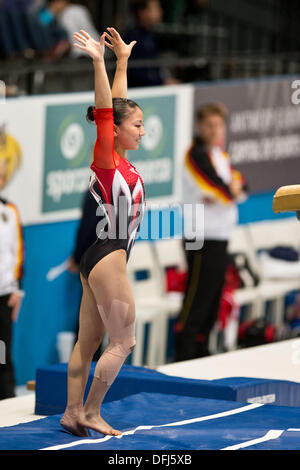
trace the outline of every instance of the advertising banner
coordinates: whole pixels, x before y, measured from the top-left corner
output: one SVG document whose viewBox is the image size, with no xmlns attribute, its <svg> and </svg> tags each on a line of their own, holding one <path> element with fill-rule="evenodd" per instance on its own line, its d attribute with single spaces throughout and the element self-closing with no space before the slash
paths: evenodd
<svg viewBox="0 0 300 470">
<path fill-rule="evenodd" d="M 264 192 L 276 190 L 279 186 L 291 184 L 299 184 L 300 162 L 300 106 L 292 96 L 298 91 L 293 88 L 295 79 L 288 77 L 284 78 L 277 77 L 270 79 L 264 79 L 227 82 L 221 82 L 210 85 L 197 85 L 195 91 L 195 114 L 200 105 L 211 102 L 222 102 L 229 110 L 227 142 L 227 149 L 231 157 L 232 164 L 243 173 L 246 178 L 252 193 Z"/>
<path fill-rule="evenodd" d="M 24 225 L 79 219 L 81 212 L 81 205 L 85 191 L 87 191 L 96 133 L 96 125 L 86 122 L 86 108 L 94 102 L 94 94 L 90 92 L 30 97 L 24 97 L 7 100 L 1 107 L 0 126 L 2 138 L 1 152 L 8 156 L 10 165 L 16 170 L 2 194 L 16 204 L 19 209 Z M 191 140 L 193 87 L 189 85 L 176 86 L 135 89 L 130 90 L 129 97 L 137 101 L 143 112 L 146 134 L 141 141 L 140 148 L 136 151 L 128 153 L 127 157 L 140 172 L 145 184 L 148 209 L 151 204 L 176 201 L 180 198 L 180 179 L 178 175 L 184 152 Z"/>
<path fill-rule="evenodd" d="M 173 196 L 174 165 L 175 159 L 174 153 L 175 135 L 175 117 L 176 95 L 166 95 L 166 96 L 142 98 L 136 99 L 143 110 L 144 125 L 146 133 L 142 140 L 138 150 L 130 153 L 130 160 L 143 177 L 147 192 L 147 198 L 166 196 Z"/>
</svg>

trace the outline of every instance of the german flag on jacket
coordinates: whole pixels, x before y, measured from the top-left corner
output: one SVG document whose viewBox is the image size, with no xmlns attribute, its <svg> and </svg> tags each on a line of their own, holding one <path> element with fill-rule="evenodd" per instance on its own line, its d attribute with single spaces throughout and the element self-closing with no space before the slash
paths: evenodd
<svg viewBox="0 0 300 470">
<path fill-rule="evenodd" d="M 195 204 L 200 203 L 204 204 L 204 231 L 205 238 L 214 239 L 228 239 L 232 229 L 237 222 L 238 217 L 238 213 L 234 197 L 230 190 L 230 183 L 235 179 L 241 181 L 245 198 L 245 194 L 248 190 L 245 179 L 242 174 L 231 165 L 230 158 L 227 152 L 220 147 L 215 147 L 209 153 L 206 149 L 204 143 L 199 137 L 195 137 L 193 143 L 186 153 L 184 160 L 183 183 L 183 203 Z M 203 229 L 196 224 L 196 231 Z M 193 237 L 190 232 L 188 237 Z"/>
<path fill-rule="evenodd" d="M 0 279 L 0 295 L 6 295 L 17 290 L 21 287 L 21 281 L 23 276 L 24 260 L 24 243 L 23 230 L 18 209 L 14 204 L 0 197 Z"/>
</svg>

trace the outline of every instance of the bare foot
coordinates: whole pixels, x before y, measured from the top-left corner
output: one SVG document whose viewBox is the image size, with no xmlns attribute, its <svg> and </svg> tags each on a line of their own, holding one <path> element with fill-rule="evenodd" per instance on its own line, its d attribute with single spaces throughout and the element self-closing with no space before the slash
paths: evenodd
<svg viewBox="0 0 300 470">
<path fill-rule="evenodd" d="M 81 437 L 88 437 L 88 432 L 85 428 L 79 421 L 79 420 L 78 416 L 76 416 L 67 412 L 65 412 L 65 413 L 62 418 L 61 417 L 60 423 L 66 430 L 75 435 Z"/>
<path fill-rule="evenodd" d="M 122 432 L 118 430 L 113 428 L 99 415 L 93 415 L 95 414 L 90 415 L 87 413 L 85 413 L 84 418 L 80 417 L 80 424 L 85 427 L 89 428 L 104 434 L 111 435 L 120 435 L 123 433 Z"/>
</svg>

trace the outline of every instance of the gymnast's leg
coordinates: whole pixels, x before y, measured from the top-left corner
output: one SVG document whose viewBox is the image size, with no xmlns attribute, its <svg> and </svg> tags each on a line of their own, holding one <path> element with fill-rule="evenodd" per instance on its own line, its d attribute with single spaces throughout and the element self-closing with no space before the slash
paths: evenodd
<svg viewBox="0 0 300 470">
<path fill-rule="evenodd" d="M 83 413 L 83 403 L 84 393 L 89 373 L 91 363 L 94 353 L 97 349 L 103 337 L 105 331 L 105 327 L 99 314 L 98 308 L 93 294 L 86 279 L 80 274 L 83 290 L 79 318 L 79 329 L 78 338 L 68 364 L 68 393 L 67 406 L 64 414 L 60 422 L 62 426 L 75 435 L 84 436 L 88 435 L 87 431 L 80 421 Z"/>
<path fill-rule="evenodd" d="M 106 434 L 120 435 L 121 431 L 110 428 L 100 415 L 100 408 L 105 395 L 116 377 L 122 365 L 127 357 L 132 351 L 135 344 L 135 309 L 133 293 L 127 276 L 126 265 L 126 254 L 125 250 L 116 250 L 106 256 L 94 266 L 89 276 L 88 281 L 96 300 L 100 316 L 108 332 L 109 338 L 109 343 L 107 347 L 96 364 L 93 381 L 86 401 L 84 406 L 85 420 L 81 423 L 85 426 Z"/>
</svg>

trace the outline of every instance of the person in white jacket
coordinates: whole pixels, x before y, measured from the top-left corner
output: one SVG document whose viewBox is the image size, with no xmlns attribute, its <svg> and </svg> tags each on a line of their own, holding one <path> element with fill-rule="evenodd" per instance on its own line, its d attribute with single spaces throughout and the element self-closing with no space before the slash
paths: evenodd
<svg viewBox="0 0 300 470">
<path fill-rule="evenodd" d="M 64 28 L 68 35 L 70 43 L 73 44 L 73 35 L 74 31 L 78 31 L 81 29 L 85 30 L 91 36 L 96 38 L 100 38 L 100 34 L 97 30 L 94 24 L 90 13 L 87 7 L 83 6 L 84 5 L 72 4 L 70 1 L 66 0 L 63 2 L 65 6 L 57 18 L 60 25 Z M 83 52 L 79 48 L 72 47 L 69 54 L 73 57 L 84 56 Z"/>
<path fill-rule="evenodd" d="M 87 7 L 83 5 L 74 4 L 69 0 L 47 0 L 44 7 L 40 12 L 40 15 L 44 21 L 49 22 L 56 20 L 67 34 L 70 45 L 73 45 L 73 35 L 74 31 L 84 30 L 93 37 L 100 38 L 100 33 L 97 31 L 90 13 Z M 85 56 L 82 51 L 75 47 L 71 47 L 70 52 L 71 57 Z"/>
<path fill-rule="evenodd" d="M 187 207 L 195 209 L 196 205 L 202 205 L 204 209 L 204 220 L 196 215 L 196 210 L 184 211 L 184 230 L 183 245 L 186 254 L 188 269 L 188 276 L 183 304 L 175 325 L 175 362 L 208 355 L 209 351 L 208 343 L 211 330 L 217 318 L 227 262 L 227 246 L 233 229 L 238 222 L 238 214 L 237 203 L 246 200 L 248 190 L 246 182 L 242 174 L 231 165 L 230 157 L 224 148 L 225 144 L 227 111 L 223 105 L 218 103 L 209 103 L 198 109 L 196 126 L 198 132 L 185 156 L 182 175 L 184 190 L 182 196 L 182 202 Z"/>
<path fill-rule="evenodd" d="M 20 289 L 23 272 L 24 254 L 24 247 L 23 232 L 19 214 L 17 207 L 6 199 L 1 196 L 1 192 L 4 188 L 7 182 L 7 164 L 4 159 L 0 158 L 0 337 L 1 345 L 0 368 L 0 399 L 9 398 L 15 396 L 15 383 L 14 372 L 11 354 L 12 330 L 13 324 L 17 319 L 23 295 L 23 291 Z"/>
</svg>

